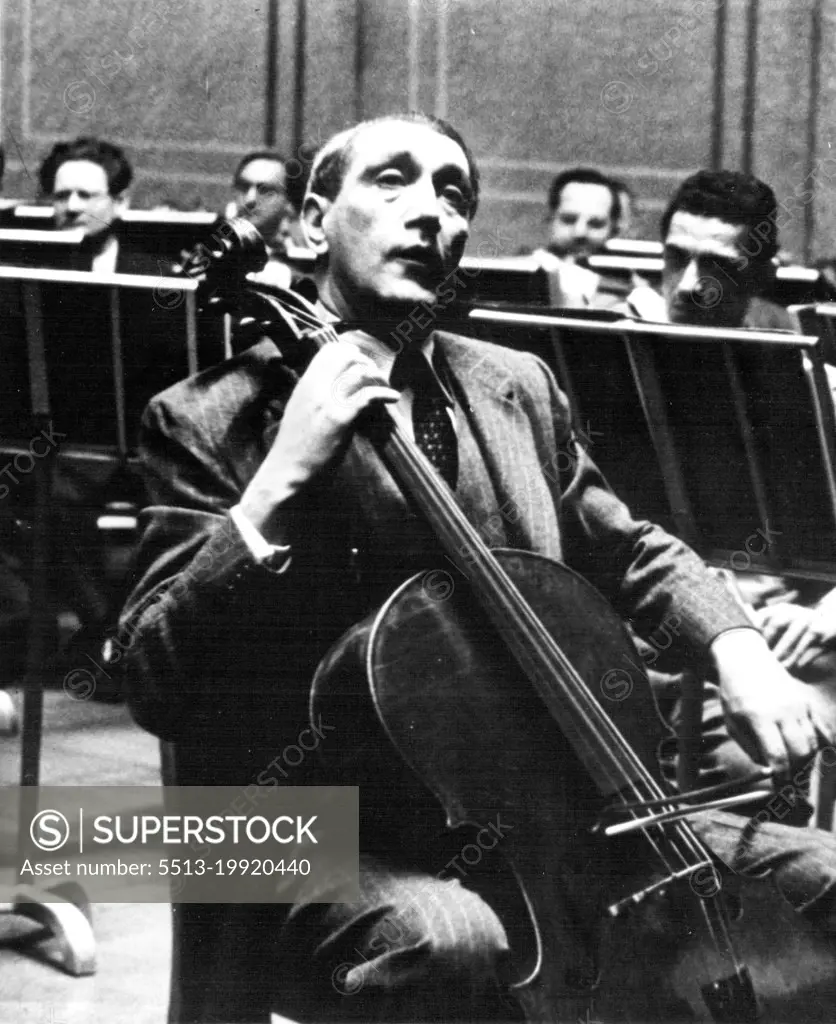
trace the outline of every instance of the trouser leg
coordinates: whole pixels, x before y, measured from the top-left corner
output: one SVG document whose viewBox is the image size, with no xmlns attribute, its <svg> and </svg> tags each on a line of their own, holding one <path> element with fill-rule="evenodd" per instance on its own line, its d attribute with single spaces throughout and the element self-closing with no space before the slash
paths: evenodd
<svg viewBox="0 0 836 1024">
<path fill-rule="evenodd" d="M 458 879 L 442 879 L 420 870 L 392 866 L 369 857 L 361 857 L 360 899 L 353 904 L 301 903 L 293 907 L 280 937 L 284 969 L 278 1012 L 303 1022 L 387 1022 L 445 1022 L 494 1022 L 523 1020 L 517 1003 L 507 991 L 508 939 L 498 915 L 481 896 L 462 885 Z"/>
</svg>

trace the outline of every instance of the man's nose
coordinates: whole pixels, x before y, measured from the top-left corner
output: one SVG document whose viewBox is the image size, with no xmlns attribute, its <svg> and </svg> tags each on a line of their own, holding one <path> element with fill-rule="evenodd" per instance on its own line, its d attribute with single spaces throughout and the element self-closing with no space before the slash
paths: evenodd
<svg viewBox="0 0 836 1024">
<path fill-rule="evenodd" d="M 84 202 L 76 192 L 70 194 L 67 200 L 67 208 L 69 212 L 76 213 L 81 212 L 84 208 Z"/>
<path fill-rule="evenodd" d="M 442 198 L 438 195 L 434 183 L 429 179 L 423 179 L 416 182 L 410 192 L 409 220 L 414 221 L 420 221 L 423 226 L 436 233 L 440 230 L 441 220 Z"/>
<path fill-rule="evenodd" d="M 248 208 L 254 208 L 258 199 L 258 190 L 256 186 L 251 186 L 244 194 L 244 205 Z"/>
<path fill-rule="evenodd" d="M 692 294 L 699 290 L 700 278 L 699 266 L 696 259 L 692 259 L 686 266 L 678 284 L 678 292 Z"/>
</svg>

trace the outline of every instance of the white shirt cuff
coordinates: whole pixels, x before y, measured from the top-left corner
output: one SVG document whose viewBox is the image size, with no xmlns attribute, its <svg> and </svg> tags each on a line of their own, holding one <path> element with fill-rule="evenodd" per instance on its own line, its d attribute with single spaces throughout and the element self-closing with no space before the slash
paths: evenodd
<svg viewBox="0 0 836 1024">
<path fill-rule="evenodd" d="M 289 546 L 282 546 L 270 544 L 242 511 L 240 504 L 229 508 L 229 515 L 239 532 L 244 542 L 257 563 L 263 563 L 268 559 L 275 560 L 271 568 L 275 572 L 282 572 L 290 565 L 291 555 L 291 550 Z M 275 563 L 280 561 L 281 555 L 286 560 L 278 567 Z"/>
</svg>

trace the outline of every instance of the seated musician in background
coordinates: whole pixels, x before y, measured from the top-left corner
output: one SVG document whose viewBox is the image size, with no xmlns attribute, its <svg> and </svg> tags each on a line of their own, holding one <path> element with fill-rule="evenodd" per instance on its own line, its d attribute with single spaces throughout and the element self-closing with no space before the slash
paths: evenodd
<svg viewBox="0 0 836 1024">
<path fill-rule="evenodd" d="M 774 277 L 774 258 L 778 252 L 777 205 L 773 190 L 757 178 L 741 172 L 703 170 L 685 180 L 671 200 L 661 219 L 664 263 L 661 294 L 647 287 L 637 288 L 628 296 L 628 310 L 642 319 L 702 326 L 791 330 L 793 326 L 785 309 L 763 297 Z"/>
<path fill-rule="evenodd" d="M 664 255 L 662 294 L 647 288 L 636 289 L 628 298 L 627 311 L 643 319 L 710 327 L 792 330 L 792 322 L 785 309 L 762 297 L 774 273 L 773 259 L 778 251 L 777 206 L 773 190 L 757 178 L 737 171 L 701 171 L 685 180 L 671 200 L 661 220 Z M 754 618 L 781 662 L 795 675 L 821 683 L 823 698 L 836 709 L 836 663 L 821 658 L 836 647 L 836 590 L 828 594 L 820 584 L 805 584 L 793 589 L 782 578 L 758 573 L 736 573 L 731 583 L 753 612 Z"/>
<path fill-rule="evenodd" d="M 579 167 L 562 172 L 554 180 L 549 191 L 550 237 L 547 249 L 537 249 L 531 255 L 556 280 L 558 293 L 554 298 L 555 306 L 611 308 L 624 299 L 627 291 L 622 282 L 603 277 L 584 265 L 587 258 L 604 252 L 605 242 L 621 232 L 622 199 L 616 182 L 595 169 Z"/>
<path fill-rule="evenodd" d="M 253 151 L 243 157 L 236 168 L 233 178 L 234 199 L 227 205 L 226 216 L 247 219 L 263 237 L 268 250 L 268 264 L 252 279 L 288 288 L 291 283 L 291 271 L 287 261 L 287 247 L 292 241 L 291 228 L 298 215 L 289 198 L 286 162 L 279 153 L 269 150 Z"/>
<path fill-rule="evenodd" d="M 56 144 L 41 165 L 39 172 L 41 194 L 53 201 L 55 227 L 59 229 L 81 228 L 84 235 L 77 268 L 104 273 L 140 274 L 158 276 L 171 270 L 161 270 L 161 263 L 134 238 L 125 234 L 120 219 L 129 204 L 129 189 L 133 179 L 132 168 L 122 148 L 106 141 L 91 137 L 81 137 L 71 142 Z"/>
<path fill-rule="evenodd" d="M 311 676 L 331 645 L 416 571 L 444 563 L 434 542 L 365 439 L 354 432 L 358 415 L 377 402 L 391 403 L 405 416 L 417 443 L 447 479 L 467 517 L 492 548 L 509 544 L 564 561 L 594 579 L 641 635 L 649 635 L 671 614 L 678 616 L 677 649 L 714 667 L 729 730 L 759 759 L 783 771 L 831 738 L 804 688 L 786 673 L 730 595 L 686 546 L 651 523 L 634 520 L 580 446 L 565 480 L 545 470 L 572 438 L 568 405 L 546 366 L 535 356 L 434 330 L 433 303 L 460 261 L 479 199 L 479 175 L 473 156 L 458 132 L 444 121 L 409 113 L 361 123 L 326 142 L 314 163 L 302 213 L 307 243 L 317 253 L 318 314 L 344 331 L 296 372 L 270 339 L 156 397 L 145 412 L 142 453 L 152 504 L 143 515 L 144 535 L 137 555 L 135 587 L 124 609 L 128 699 L 137 722 L 170 743 L 169 784 L 266 785 L 282 751 L 307 726 Z M 268 1021 L 271 1010 L 303 1021 L 501 1021 L 513 1016 L 507 1001 L 509 939 L 499 897 L 489 899 L 474 877 L 441 877 L 461 837 L 437 832 L 438 812 L 394 804 L 384 772 L 378 801 L 365 789 L 361 803 L 361 898 L 356 904 L 174 906 L 175 966 L 171 1021 Z M 773 875 L 795 908 L 823 921 L 835 912 L 836 840 L 827 834 L 708 811 L 698 830 L 736 872 Z M 286 784 L 352 784 L 309 757 L 287 773 Z"/>
</svg>

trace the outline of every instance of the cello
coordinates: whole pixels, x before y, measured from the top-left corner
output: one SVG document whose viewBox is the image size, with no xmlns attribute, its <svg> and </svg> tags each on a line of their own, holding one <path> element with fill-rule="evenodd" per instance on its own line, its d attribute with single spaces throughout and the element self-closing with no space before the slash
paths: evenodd
<svg viewBox="0 0 836 1024">
<path fill-rule="evenodd" d="M 680 815 L 687 795 L 671 793 L 660 776 L 656 754 L 666 731 L 649 688 L 631 685 L 620 700 L 607 693 L 617 667 L 637 657 L 622 622 L 592 585 L 561 564 L 533 552 L 488 548 L 461 512 L 451 492 L 411 439 L 395 410 L 379 408 L 364 416 L 357 426 L 373 442 L 388 470 L 429 524 L 458 576 L 441 600 L 423 572 L 405 581 L 374 614 L 351 629 L 322 660 L 311 687 L 312 714 L 355 711 L 353 732 L 337 755 L 357 778 L 356 739 L 368 735 L 384 737 L 423 785 L 436 797 L 450 827 L 479 826 L 498 814 L 507 825 L 501 848 L 517 878 L 537 937 L 534 960 L 515 982 L 513 992 L 530 1022 L 574 1020 L 583 1009 L 608 1019 L 650 1020 L 624 1015 L 623 992 L 609 970 L 601 983 L 600 948 L 605 923 L 675 884 L 689 881 L 721 972 L 700 989 L 714 1021 L 754 1021 L 759 1013 L 749 974 L 734 950 L 728 911 L 713 858 Z M 336 336 L 299 297 L 264 288 L 250 304 L 250 319 L 265 333 L 290 331 L 299 345 L 298 365 Z M 632 856 L 642 864 L 653 853 L 659 874 L 621 892 L 619 883 L 631 873 L 614 870 Z M 612 815 L 633 823 L 644 850 L 610 841 Z M 670 1008 L 647 1007 L 661 1021 Z M 502 723 L 499 746 L 492 726 Z M 370 782 L 379 766 L 366 766 Z"/>
</svg>

